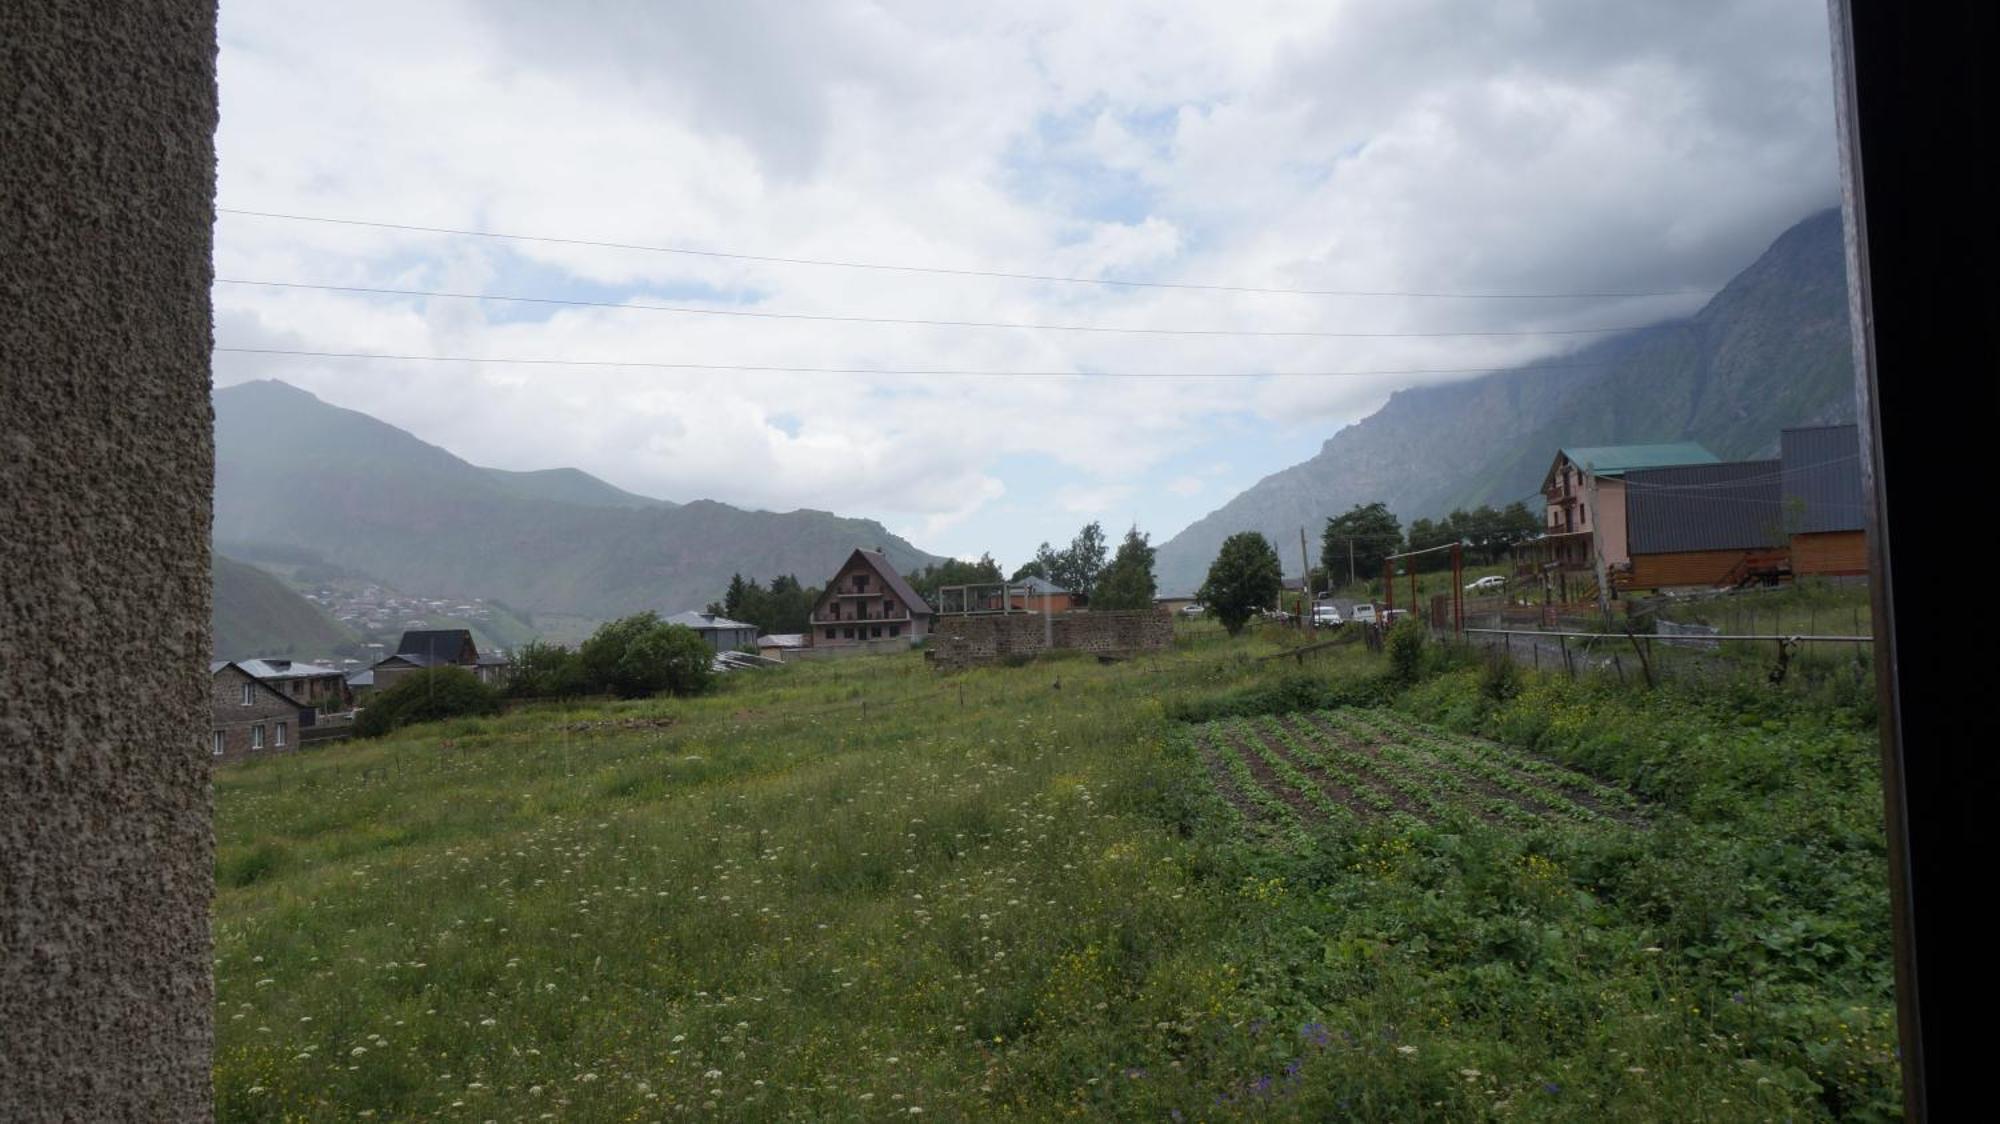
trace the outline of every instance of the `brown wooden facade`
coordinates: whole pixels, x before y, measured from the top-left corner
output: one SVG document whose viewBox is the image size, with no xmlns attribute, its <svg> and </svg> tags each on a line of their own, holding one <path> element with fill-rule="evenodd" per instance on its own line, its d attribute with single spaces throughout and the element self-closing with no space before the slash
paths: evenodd
<svg viewBox="0 0 2000 1124">
<path fill-rule="evenodd" d="M 1867 573 L 1867 546 L 1865 532 L 1857 530 L 1792 535 L 1790 541 L 1793 572 L 1795 576 L 1811 575 L 1834 576 L 1863 575 Z"/>
</svg>

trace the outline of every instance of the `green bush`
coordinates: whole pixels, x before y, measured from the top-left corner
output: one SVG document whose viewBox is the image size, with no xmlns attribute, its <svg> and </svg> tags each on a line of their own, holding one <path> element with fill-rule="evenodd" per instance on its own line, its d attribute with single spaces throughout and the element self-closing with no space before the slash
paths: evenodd
<svg viewBox="0 0 2000 1124">
<path fill-rule="evenodd" d="M 509 696 L 517 698 L 569 697 L 585 693 L 586 685 L 583 667 L 576 653 L 565 647 L 536 640 L 525 645 L 516 653 L 506 691 Z"/>
<path fill-rule="evenodd" d="M 663 691 L 680 696 L 706 693 L 714 684 L 713 651 L 699 635 L 688 627 L 664 623 L 650 610 L 604 624 L 581 646 L 578 655 L 587 688 L 628 698 L 646 697 Z"/>
<path fill-rule="evenodd" d="M 455 665 L 420 670 L 404 677 L 392 687 L 380 693 L 357 713 L 354 732 L 360 737 L 377 737 L 407 725 L 463 716 L 495 714 L 500 710 L 500 695 L 497 690 L 479 682 L 474 674 Z"/>
<path fill-rule="evenodd" d="M 1390 678 L 1399 685 L 1411 685 L 1423 676 L 1428 638 L 1424 626 L 1412 617 L 1406 617 L 1391 628 L 1387 638 L 1387 647 L 1390 665 Z"/>
</svg>

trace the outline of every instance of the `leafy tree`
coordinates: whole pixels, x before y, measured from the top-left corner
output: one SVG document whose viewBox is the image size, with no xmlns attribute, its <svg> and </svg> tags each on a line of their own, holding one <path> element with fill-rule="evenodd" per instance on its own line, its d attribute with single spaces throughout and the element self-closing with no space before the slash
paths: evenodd
<svg viewBox="0 0 2000 1124">
<path fill-rule="evenodd" d="M 500 708 L 500 693 L 495 689 L 480 682 L 473 673 L 461 667 L 449 665 L 419 670 L 408 674 L 369 701 L 355 718 L 355 734 L 364 737 L 377 737 L 404 726 L 456 717 L 497 713 Z"/>
<path fill-rule="evenodd" d="M 1038 556 L 1019 567 L 1014 572 L 1007 580 L 1011 582 L 1019 582 L 1031 577 L 1047 580 L 1052 580 L 1047 566 L 1038 552 Z M 1041 551 L 1049 551 L 1048 543 L 1043 543 Z"/>
<path fill-rule="evenodd" d="M 1402 531 L 1399 520 L 1379 501 L 1365 505 L 1357 505 L 1342 516 L 1329 518 L 1322 537 L 1321 565 L 1330 574 L 1343 575 L 1348 573 L 1351 543 L 1354 576 L 1363 582 L 1379 576 L 1386 556 L 1398 552 L 1402 543 Z"/>
<path fill-rule="evenodd" d="M 1129 530 L 1108 567 L 1104 570 L 1091 599 L 1092 608 L 1112 610 L 1130 610 L 1150 608 L 1157 588 L 1154 572 L 1155 549 L 1149 545 L 1149 538 L 1134 526 Z"/>
<path fill-rule="evenodd" d="M 1274 605 L 1282 586 L 1282 574 L 1279 556 L 1268 540 L 1258 532 L 1246 531 L 1231 536 L 1224 541 L 1197 596 L 1210 612 L 1217 616 L 1231 635 L 1237 635 L 1255 613 Z"/>
<path fill-rule="evenodd" d="M 506 691 L 509 696 L 525 698 L 567 697 L 585 693 L 585 677 L 578 655 L 566 647 L 533 640 L 516 651 Z"/>
<path fill-rule="evenodd" d="M 1057 582 L 1087 600 L 1093 597 L 1098 582 L 1106 566 L 1109 552 L 1101 523 L 1094 521 L 1080 529 L 1065 554 L 1068 570 Z"/>
<path fill-rule="evenodd" d="M 712 650 L 693 629 L 661 622 L 657 614 L 649 611 L 603 624 L 580 648 L 578 655 L 588 688 L 628 698 L 648 696 L 663 691 L 679 695 L 702 694 L 713 685 Z"/>
<path fill-rule="evenodd" d="M 977 561 L 969 562 L 957 559 L 948 559 L 941 563 L 930 564 L 905 576 L 912 587 L 934 608 L 938 607 L 939 591 L 942 587 L 984 584 L 998 585 L 1003 582 L 1004 576 L 998 563 L 988 554 L 983 554 Z"/>
</svg>

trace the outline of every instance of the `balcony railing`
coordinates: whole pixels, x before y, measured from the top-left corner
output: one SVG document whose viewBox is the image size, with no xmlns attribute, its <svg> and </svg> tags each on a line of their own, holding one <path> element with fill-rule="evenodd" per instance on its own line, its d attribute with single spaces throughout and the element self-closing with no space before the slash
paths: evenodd
<svg viewBox="0 0 2000 1124">
<path fill-rule="evenodd" d="M 815 625 L 824 625 L 866 623 L 908 623 L 912 617 L 906 612 L 897 615 L 865 614 L 835 617 L 836 616 L 816 615 L 810 618 Z"/>
</svg>

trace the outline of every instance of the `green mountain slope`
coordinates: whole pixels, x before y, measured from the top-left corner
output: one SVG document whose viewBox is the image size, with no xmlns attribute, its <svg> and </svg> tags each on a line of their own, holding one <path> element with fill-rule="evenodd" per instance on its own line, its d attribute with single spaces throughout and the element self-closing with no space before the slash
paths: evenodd
<svg viewBox="0 0 2000 1124">
<path fill-rule="evenodd" d="M 265 656 L 324 657 L 357 638 L 313 604 L 288 588 L 281 580 L 251 565 L 217 554 L 212 557 L 213 653 L 217 658 L 236 659 Z"/>
<path fill-rule="evenodd" d="M 523 498 L 564 502 L 599 507 L 626 508 L 675 507 L 672 502 L 639 495 L 625 491 L 578 469 L 564 468 L 524 471 L 484 468 L 483 472 L 504 488 Z"/>
<path fill-rule="evenodd" d="M 881 546 L 904 571 L 939 560 L 886 531 L 879 523 L 809 510 L 780 513 L 748 511 L 709 501 L 677 505 L 646 501 L 579 472 L 496 474 L 363 413 L 335 407 L 282 382 L 259 380 L 215 392 L 217 459 L 214 535 L 218 543 L 303 552 L 326 565 L 367 574 L 399 589 L 425 595 L 497 598 L 531 612 L 601 619 L 646 608 L 667 612 L 699 607 L 720 596 L 733 572 L 762 577 L 792 572 L 808 583 L 823 579 L 856 546 Z"/>
<path fill-rule="evenodd" d="M 1456 507 L 1530 500 L 1559 446 L 1697 440 L 1727 460 L 1774 455 L 1781 427 L 1853 420 L 1855 407 L 1840 216 L 1831 209 L 1798 222 L 1692 317 L 1614 336 L 1571 355 L 1459 383 L 1401 390 L 1375 414 L 1334 434 L 1313 458 L 1265 478 L 1158 547 L 1156 563 L 1163 590 L 1198 587 L 1223 538 L 1240 530 L 1257 530 L 1279 543 L 1295 543 L 1302 525 L 1315 540 L 1326 519 L 1358 504 L 1382 500 L 1404 520 L 1439 516 Z M 1280 550 L 1289 574 L 1296 569 L 1296 554 Z"/>
</svg>

